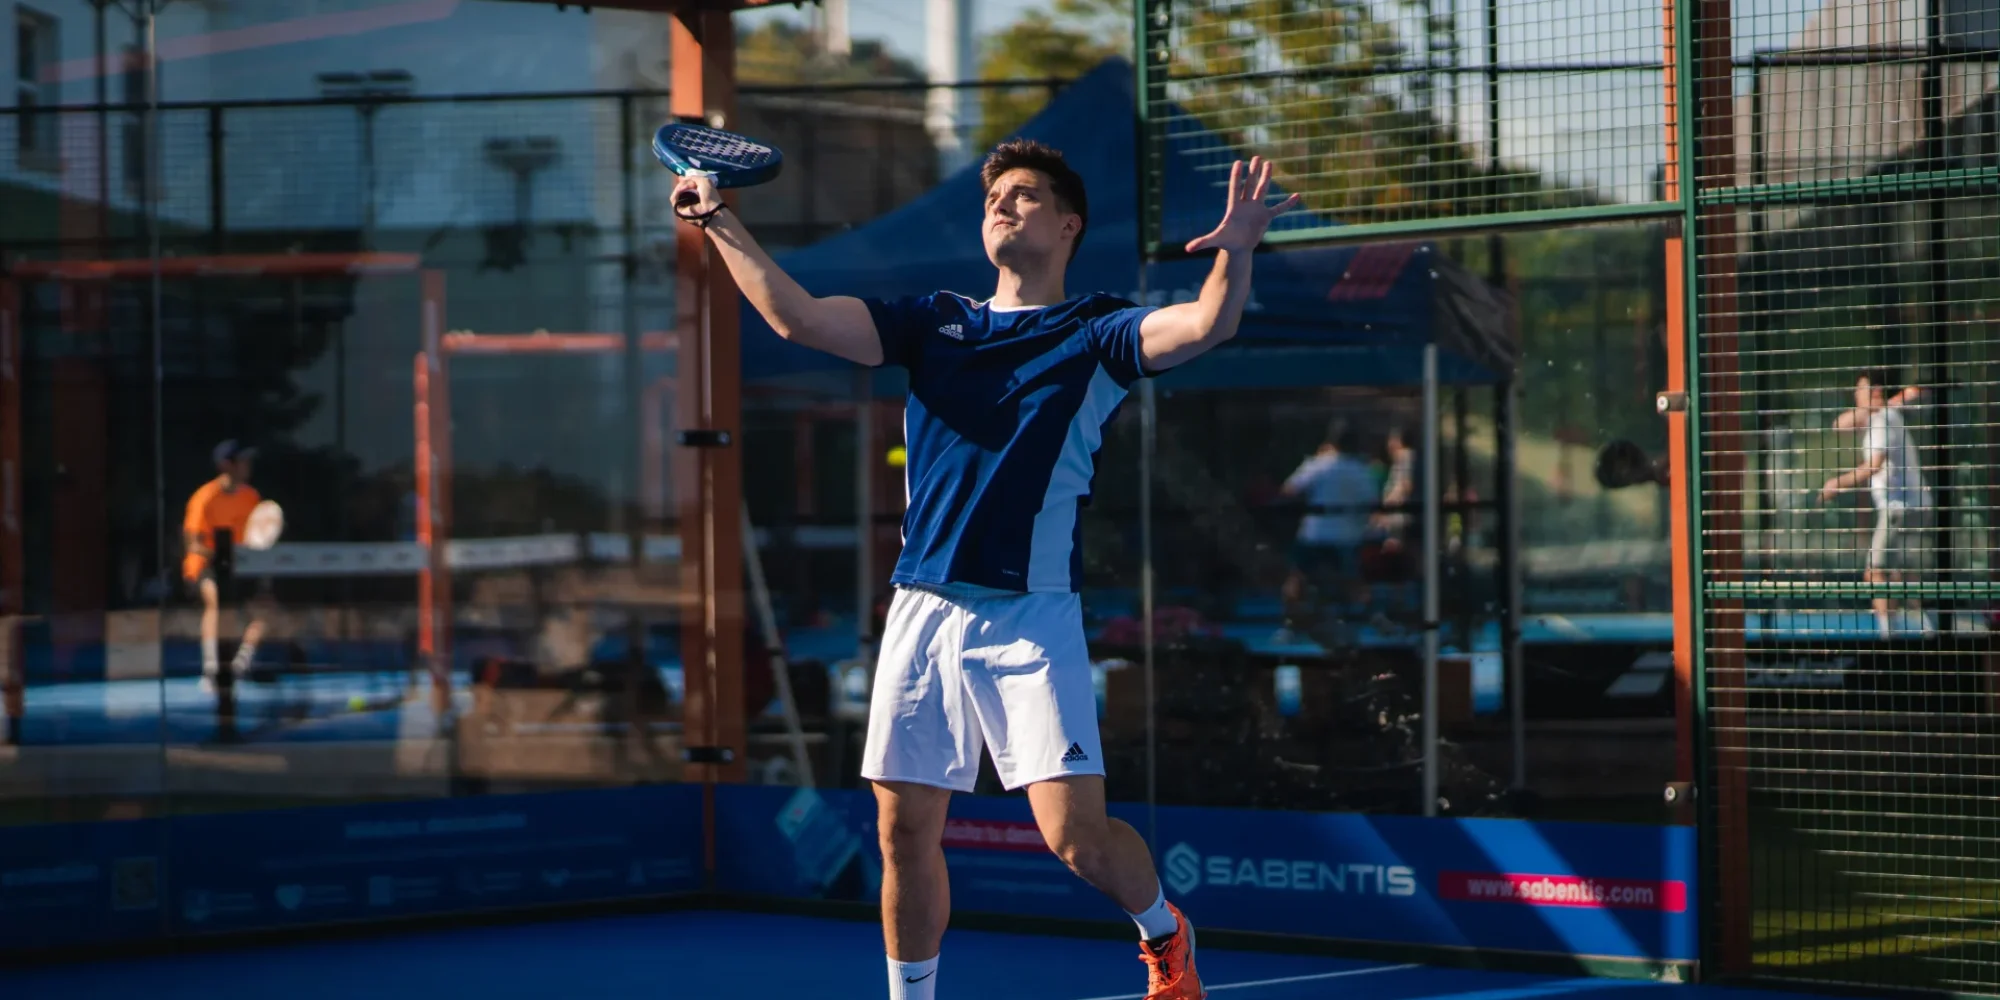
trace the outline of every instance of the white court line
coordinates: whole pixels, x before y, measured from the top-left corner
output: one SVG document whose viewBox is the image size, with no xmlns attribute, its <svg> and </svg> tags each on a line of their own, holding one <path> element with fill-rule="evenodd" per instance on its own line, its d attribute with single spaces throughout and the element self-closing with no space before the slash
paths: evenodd
<svg viewBox="0 0 2000 1000">
<path fill-rule="evenodd" d="M 1401 964 L 1305 975 L 1258 980 L 1227 984 L 1206 986 L 1206 991 L 1212 993 L 1221 991 L 1304 982 L 1326 980 L 1422 968 L 1421 964 Z M 1087 998 L 1083 1000 L 1145 1000 L 1146 993 Z"/>
</svg>

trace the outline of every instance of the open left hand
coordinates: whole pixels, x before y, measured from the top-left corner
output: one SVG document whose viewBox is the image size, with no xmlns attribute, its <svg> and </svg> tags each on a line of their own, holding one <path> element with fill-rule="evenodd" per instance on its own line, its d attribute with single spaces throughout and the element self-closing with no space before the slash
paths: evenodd
<svg viewBox="0 0 2000 1000">
<path fill-rule="evenodd" d="M 1186 244 L 1187 252 L 1206 250 L 1250 251 L 1260 243 L 1273 219 L 1299 205 L 1300 197 L 1295 193 L 1276 205 L 1267 205 L 1264 201 L 1272 170 L 1270 162 L 1254 155 L 1247 165 L 1239 160 L 1232 164 L 1225 215 L 1215 230 Z"/>
</svg>

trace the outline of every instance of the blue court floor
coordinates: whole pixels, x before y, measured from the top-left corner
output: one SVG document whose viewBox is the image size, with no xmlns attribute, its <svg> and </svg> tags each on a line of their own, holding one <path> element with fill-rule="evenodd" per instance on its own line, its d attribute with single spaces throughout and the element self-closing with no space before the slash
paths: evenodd
<svg viewBox="0 0 2000 1000">
<path fill-rule="evenodd" d="M 887 992 L 879 928 L 872 923 L 709 911 L 696 911 L 480 928 L 33 969 L 0 976 L 9 1000 L 120 1000 L 309 1000 L 319 998 L 382 1000 L 616 998 L 880 1000 Z M 1314 957 L 1202 949 L 1197 962 L 1216 1000 L 1505 1000 L 1609 998 L 1624 1000 L 1723 1000 L 1724 996 L 1778 1000 L 1795 994 L 1705 986 L 1676 986 L 1624 980 L 1488 972 Z M 973 931 L 954 931 L 946 937 L 939 974 L 938 1000 L 1141 1000 L 1146 982 L 1136 943 Z"/>
</svg>

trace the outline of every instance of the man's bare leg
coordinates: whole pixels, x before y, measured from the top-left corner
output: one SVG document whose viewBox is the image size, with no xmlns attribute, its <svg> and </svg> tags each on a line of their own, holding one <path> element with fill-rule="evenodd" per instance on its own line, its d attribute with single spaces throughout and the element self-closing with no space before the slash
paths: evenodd
<svg viewBox="0 0 2000 1000">
<path fill-rule="evenodd" d="M 199 583 L 199 592 L 203 605 L 201 620 L 201 647 L 203 678 L 204 684 L 212 684 L 220 669 L 218 648 L 220 608 L 218 587 L 213 579 L 204 577 Z"/>
<path fill-rule="evenodd" d="M 1206 995 L 1194 966 L 1194 936 L 1191 928 L 1167 901 L 1146 842 L 1130 825 L 1107 815 L 1103 778 L 1096 776 L 1072 776 L 1029 785 L 1028 798 L 1046 842 L 1072 871 L 1117 903 L 1134 919 L 1142 943 L 1141 954 L 1149 969 L 1147 996 L 1171 1000 L 1193 1000 Z"/>
<path fill-rule="evenodd" d="M 232 672 L 239 677 L 248 672 L 265 629 L 264 621 L 254 608 L 250 613 L 253 617 L 246 627 L 236 655 L 232 663 Z"/>
<path fill-rule="evenodd" d="M 1889 597 L 1877 596 L 1871 602 L 1878 629 L 1885 636 L 1891 633 L 1893 624 L 1893 612 L 1896 602 Z M 1889 582 L 1894 574 L 1884 570 L 1870 569 L 1865 573 L 1865 579 L 1871 586 Z"/>
<path fill-rule="evenodd" d="M 247 674 L 254 660 L 257 649 L 266 631 L 266 619 L 279 609 L 269 591 L 263 590 L 252 596 L 245 604 L 243 613 L 249 620 L 243 631 L 242 638 L 232 664 L 233 673 L 239 677 Z"/>
<path fill-rule="evenodd" d="M 875 782 L 879 837 L 884 862 L 881 901 L 885 945 L 890 965 L 890 997 L 928 998 L 934 996 L 936 963 L 949 917 L 950 895 L 942 838 L 951 791 L 931 786 L 899 782 Z"/>
<path fill-rule="evenodd" d="M 1108 816 L 1103 779 L 1097 776 L 1074 776 L 1031 784 L 1026 792 L 1039 827 L 1050 849 L 1075 873 L 1117 903 L 1129 914 L 1140 914 L 1152 907 L 1161 894 L 1161 885 L 1147 843 L 1129 824 Z"/>
</svg>

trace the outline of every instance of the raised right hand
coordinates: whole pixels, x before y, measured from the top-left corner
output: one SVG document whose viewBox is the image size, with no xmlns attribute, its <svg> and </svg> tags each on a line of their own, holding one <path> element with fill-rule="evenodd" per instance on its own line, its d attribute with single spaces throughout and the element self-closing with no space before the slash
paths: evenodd
<svg viewBox="0 0 2000 1000">
<path fill-rule="evenodd" d="M 690 216 L 701 216 L 709 214 L 722 204 L 722 198 L 711 177 L 703 175 L 688 175 L 680 178 L 675 186 L 672 199 L 676 215 L 685 219 Z"/>
</svg>

